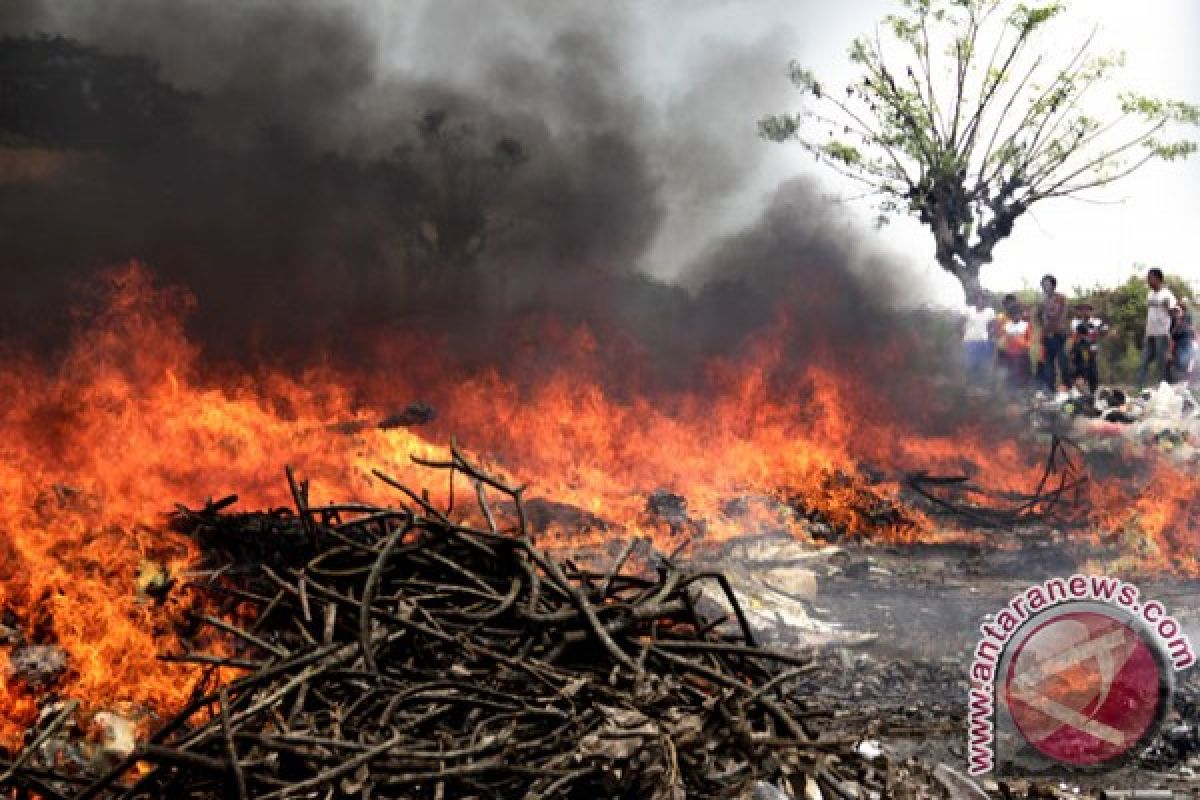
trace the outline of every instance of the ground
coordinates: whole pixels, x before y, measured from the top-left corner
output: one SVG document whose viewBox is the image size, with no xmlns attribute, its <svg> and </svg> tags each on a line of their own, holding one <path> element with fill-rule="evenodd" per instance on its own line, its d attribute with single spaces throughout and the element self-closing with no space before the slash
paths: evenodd
<svg viewBox="0 0 1200 800">
<path fill-rule="evenodd" d="M 951 544 L 851 547 L 835 558 L 808 562 L 817 577 L 818 592 L 811 602 L 814 616 L 848 631 L 875 634 L 872 639 L 847 646 L 827 646 L 820 651 L 821 668 L 796 689 L 810 692 L 835 714 L 836 725 L 852 731 L 857 723 L 868 723 L 886 751 L 900 758 L 915 756 L 928 764 L 945 763 L 960 770 L 964 766 L 967 673 L 981 623 L 1023 589 L 1049 577 L 1070 575 L 1088 550 L 1049 539 L 996 534 L 989 546 Z M 1193 792 L 1200 790 L 1200 751 L 1195 738 L 1200 719 L 1200 676 L 1195 668 L 1180 675 L 1168 730 L 1144 757 L 1115 772 L 1064 776 L 1060 781 L 1068 792 L 1083 790 L 1168 788 Z M 1145 596 L 1160 600 L 1197 642 L 1200 631 L 1200 582 L 1146 576 L 1136 581 Z M 985 788 L 999 789 L 998 784 L 984 781 Z M 1027 788 L 1018 780 L 1015 789 Z"/>
</svg>

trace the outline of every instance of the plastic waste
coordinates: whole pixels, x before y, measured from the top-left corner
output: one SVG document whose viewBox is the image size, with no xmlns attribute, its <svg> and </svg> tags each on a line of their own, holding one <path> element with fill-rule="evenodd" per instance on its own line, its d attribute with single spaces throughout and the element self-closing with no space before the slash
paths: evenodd
<svg viewBox="0 0 1200 800">
<path fill-rule="evenodd" d="M 1146 405 L 1146 412 L 1148 416 L 1164 419 L 1174 419 L 1182 416 L 1184 405 L 1184 397 L 1166 382 L 1162 382 L 1151 394 Z"/>
</svg>

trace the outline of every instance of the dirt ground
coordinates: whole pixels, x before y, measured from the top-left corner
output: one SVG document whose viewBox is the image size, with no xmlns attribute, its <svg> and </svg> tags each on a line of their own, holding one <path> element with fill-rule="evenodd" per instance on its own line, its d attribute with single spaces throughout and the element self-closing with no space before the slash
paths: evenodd
<svg viewBox="0 0 1200 800">
<path fill-rule="evenodd" d="M 816 576 L 817 592 L 810 602 L 814 617 L 846 633 L 848 645 L 833 644 L 820 649 L 821 669 L 796 688 L 820 698 L 821 705 L 837 710 L 830 724 L 850 730 L 865 723 L 887 754 L 900 758 L 915 756 L 928 764 L 944 763 L 965 772 L 967 672 L 982 622 L 1023 589 L 1046 578 L 1069 575 L 1096 555 L 1056 536 L 998 535 L 984 544 L 938 544 L 897 547 L 851 546 L 836 556 L 809 564 Z M 1144 753 L 1119 770 L 1094 774 L 1067 774 L 1053 779 L 984 781 L 984 787 L 1000 795 L 1042 790 L 1056 794 L 1123 789 L 1169 789 L 1200 796 L 1200 670 L 1194 668 L 1178 675 L 1173 709 L 1158 740 Z M 1143 596 L 1160 600 L 1195 642 L 1200 642 L 1200 582 L 1128 577 L 1141 588 Z M 871 634 L 858 641 L 851 634 Z"/>
</svg>

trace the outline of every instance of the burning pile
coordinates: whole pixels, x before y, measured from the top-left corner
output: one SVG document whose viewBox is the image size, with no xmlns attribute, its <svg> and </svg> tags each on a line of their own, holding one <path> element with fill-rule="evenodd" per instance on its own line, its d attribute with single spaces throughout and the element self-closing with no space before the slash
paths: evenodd
<svg viewBox="0 0 1200 800">
<path fill-rule="evenodd" d="M 855 797 L 863 782 L 883 787 L 899 773 L 874 767 L 844 742 L 821 742 L 811 725 L 813 712 L 788 686 L 812 667 L 807 657 L 760 648 L 722 574 L 683 572 L 662 558 L 642 571 L 630 569 L 631 545 L 603 572 L 557 562 L 532 545 L 520 491 L 478 470 L 455 450 L 450 461 L 425 464 L 464 477 L 474 485 L 478 511 L 445 510 L 381 474 L 404 495 L 401 506 L 309 505 L 307 486 L 289 478 L 297 512 L 224 513 L 232 498 L 194 512 L 180 507 L 172 526 L 196 539 L 213 570 L 211 580 L 185 587 L 206 597 L 217 615 L 194 615 L 197 622 L 233 642 L 233 649 L 174 657 L 207 665 L 208 674 L 186 707 L 93 782 L 45 755 L 69 720 L 71 708 L 47 720 L 31 744 L 3 766 L 2 778 L 44 797 L 190 798 L 410 797 L 749 797 L 753 791 L 785 791 L 791 796 Z M 711 619 L 696 608 L 702 583 L 718 586 L 729 614 Z M 488 492 L 507 501 L 493 509 Z M 511 526 L 500 509 L 512 508 Z"/>
<path fill-rule="evenodd" d="M 921 541 L 980 524 L 978 486 L 1001 493 L 1000 509 L 1060 497 L 1060 482 L 1035 490 L 1043 445 L 996 437 L 983 423 L 936 435 L 880 408 L 880 392 L 825 362 L 795 361 L 784 346 L 793 331 L 771 329 L 736 354 L 714 361 L 695 386 L 672 388 L 611 378 L 598 340 L 576 331 L 554 339 L 552 366 L 523 381 L 494 369 L 466 370 L 439 350 L 391 340 L 368 373 L 324 363 L 303 373 L 226 371 L 205 363 L 184 329 L 191 300 L 185 291 L 160 288 L 146 268 L 135 265 L 105 275 L 102 303 L 79 317 L 73 346 L 51 364 L 17 352 L 0 364 L 0 536 L 0 662 L 37 664 L 45 646 L 62 649 L 66 662 L 53 676 L 55 692 L 79 700 L 84 719 L 125 704 L 137 715 L 169 715 L 186 705 L 199 668 L 157 658 L 178 645 L 173 621 L 196 609 L 194 594 L 171 592 L 162 604 L 128 590 L 141 564 L 160 563 L 182 577 L 201 554 L 189 539 L 167 535 L 156 512 L 174 498 L 237 490 L 249 507 L 270 508 L 285 502 L 277 465 L 290 462 L 321 478 L 322 499 L 353 497 L 380 506 L 392 497 L 370 473 L 377 465 L 410 486 L 425 481 L 408 456 L 437 457 L 436 443 L 461 434 L 471 458 L 504 479 L 530 481 L 525 508 L 541 542 L 575 550 L 616 540 L 650 538 L 662 553 L 689 537 L 711 544 L 750 534 L 779 534 L 807 541 L 858 536 Z M 1133 566 L 1197 573 L 1195 492 L 1200 481 L 1164 463 L 1148 486 L 1124 475 L 1078 486 L 1084 539 L 1116 533 Z M 24 673 L 0 668 L 0 745 L 13 751 L 38 717 L 40 693 Z M 938 500 L 926 514 L 900 481 L 914 470 L 954 479 L 931 487 Z M 945 525 L 930 516 L 948 502 L 955 513 Z M 431 498 L 441 505 L 449 501 L 447 486 L 433 486 Z"/>
</svg>

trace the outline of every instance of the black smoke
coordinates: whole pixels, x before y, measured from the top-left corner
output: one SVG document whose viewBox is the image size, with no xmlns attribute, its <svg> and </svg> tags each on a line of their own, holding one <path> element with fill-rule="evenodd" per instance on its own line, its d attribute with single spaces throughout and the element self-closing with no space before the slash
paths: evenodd
<svg viewBox="0 0 1200 800">
<path fill-rule="evenodd" d="M 117 0 L 95 3 L 6 2 L 0 41 L 0 227 L 5 253 L 0 265 L 10 299 L 0 336 L 54 343 L 61 333 L 73 298 L 101 268 L 136 259 L 150 264 L 165 282 L 186 285 L 199 300 L 192 325 L 211 355 L 283 359 L 361 352 L 363 337 L 406 327 L 449 334 L 460 351 L 486 357 L 516 319 L 544 314 L 632 334 L 670 363 L 727 349 L 771 319 L 782 297 L 811 330 L 803 341 L 852 349 L 900 324 L 893 311 L 895 266 L 863 258 L 835 209 L 804 181 L 782 185 L 757 222 L 736 235 L 714 237 L 698 211 L 694 236 L 709 242 L 684 272 L 686 289 L 647 276 L 647 258 L 664 259 L 661 235 L 669 211 L 735 188 L 754 161 L 753 117 L 747 113 L 742 134 L 718 110 L 746 90 L 744 78 L 781 79 L 782 55 L 771 48 L 719 51 L 685 97 L 666 102 L 675 127 L 663 127 L 664 109 L 643 97 L 627 55 L 632 16 L 625 5 L 401 3 L 382 16 L 371 4 Z M 377 29 L 383 20 L 403 30 L 386 36 Z"/>
</svg>

